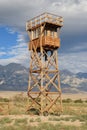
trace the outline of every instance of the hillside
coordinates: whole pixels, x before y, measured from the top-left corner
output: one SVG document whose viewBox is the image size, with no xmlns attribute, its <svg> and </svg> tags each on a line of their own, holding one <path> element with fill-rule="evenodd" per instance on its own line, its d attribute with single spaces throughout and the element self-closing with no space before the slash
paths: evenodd
<svg viewBox="0 0 87 130">
<path fill-rule="evenodd" d="M 27 90 L 28 82 L 28 77 L 29 69 L 25 67 L 20 64 L 12 63 L 9 64 L 5 66 L 0 65 L 0 90 L 16 91 L 23 91 Z M 76 93 L 82 91 L 87 91 L 87 73 L 84 73 L 80 72 L 76 74 L 73 73 L 67 70 L 62 70 L 60 71 L 61 83 L 61 87 L 63 92 Z"/>
</svg>

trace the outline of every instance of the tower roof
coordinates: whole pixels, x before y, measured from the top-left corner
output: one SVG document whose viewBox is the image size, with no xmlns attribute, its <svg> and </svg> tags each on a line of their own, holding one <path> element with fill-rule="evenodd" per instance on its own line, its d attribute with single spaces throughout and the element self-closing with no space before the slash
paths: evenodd
<svg viewBox="0 0 87 130">
<path fill-rule="evenodd" d="M 50 13 L 44 13 L 40 15 L 31 19 L 32 20 L 27 21 L 26 26 L 26 30 L 29 31 L 27 30 L 31 30 L 35 28 L 36 28 L 44 23 L 47 23 L 55 25 L 59 27 L 62 27 L 63 25 L 63 18 L 60 16 L 55 15 Z"/>
</svg>

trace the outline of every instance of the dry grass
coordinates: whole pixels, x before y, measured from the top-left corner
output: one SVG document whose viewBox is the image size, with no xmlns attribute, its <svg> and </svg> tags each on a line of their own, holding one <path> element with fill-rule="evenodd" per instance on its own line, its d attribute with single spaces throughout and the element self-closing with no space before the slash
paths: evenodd
<svg viewBox="0 0 87 130">
<path fill-rule="evenodd" d="M 4 94 L 0 95 L 0 130 L 23 130 L 21 129 L 30 130 L 35 130 L 33 129 L 40 130 L 60 130 L 87 130 L 87 97 L 84 93 L 83 95 L 83 99 L 81 96 L 81 94 L 80 94 L 77 96 L 76 97 L 73 95 L 74 98 L 70 97 L 70 95 L 67 96 L 66 94 L 64 95 L 63 96 L 64 100 L 63 101 L 63 114 L 60 116 L 56 116 L 50 115 L 46 117 L 40 116 L 31 116 L 26 114 L 26 109 L 28 105 L 28 99 L 25 92 L 14 92 L 7 94 L 6 93 L 8 92 L 3 92 Z M 65 99 L 64 97 L 65 95 Z M 9 95 L 11 96 L 8 96 Z"/>
</svg>

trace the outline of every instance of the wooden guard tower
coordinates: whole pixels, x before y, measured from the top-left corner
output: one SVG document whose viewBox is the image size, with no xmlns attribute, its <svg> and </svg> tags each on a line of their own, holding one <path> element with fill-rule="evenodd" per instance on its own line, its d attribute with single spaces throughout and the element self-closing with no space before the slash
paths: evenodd
<svg viewBox="0 0 87 130">
<path fill-rule="evenodd" d="M 62 101 L 61 96 L 60 79 L 58 65 L 58 59 L 57 52 L 58 54 L 58 49 L 60 46 L 60 39 L 59 37 L 60 29 L 63 25 L 63 18 L 59 16 L 48 13 L 44 13 L 44 14 L 38 16 L 32 19 L 26 23 L 26 29 L 29 35 L 30 40 L 29 44 L 30 58 L 31 58 L 30 60 L 29 79 L 28 90 L 29 102 L 30 100 L 28 110 L 34 109 L 34 108 L 38 110 L 41 115 L 47 114 L 50 113 L 58 113 L 62 111 Z"/>
</svg>

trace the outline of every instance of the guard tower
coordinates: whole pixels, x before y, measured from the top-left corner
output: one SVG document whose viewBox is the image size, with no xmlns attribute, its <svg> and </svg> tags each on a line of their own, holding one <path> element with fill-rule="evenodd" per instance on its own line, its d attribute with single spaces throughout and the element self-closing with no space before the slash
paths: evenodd
<svg viewBox="0 0 87 130">
<path fill-rule="evenodd" d="M 59 36 L 60 32 L 60 29 L 63 25 L 63 18 L 59 16 L 52 14 L 48 13 L 44 13 L 44 14 L 38 16 L 32 19 L 26 23 L 26 29 L 29 35 L 30 40 L 29 44 L 30 58 L 29 80 L 28 89 L 29 105 L 28 110 L 34 109 L 38 110 L 39 114 L 44 115 L 44 114 L 53 113 L 58 113 L 62 111 L 62 101 L 61 96 L 60 79 L 58 65 L 58 50 L 60 46 L 60 40 Z"/>
</svg>

